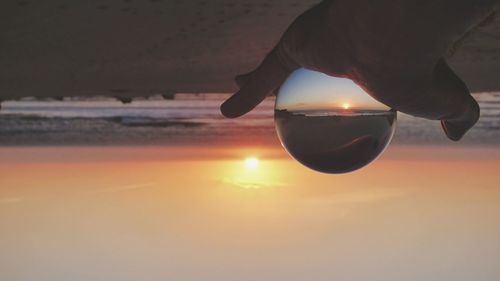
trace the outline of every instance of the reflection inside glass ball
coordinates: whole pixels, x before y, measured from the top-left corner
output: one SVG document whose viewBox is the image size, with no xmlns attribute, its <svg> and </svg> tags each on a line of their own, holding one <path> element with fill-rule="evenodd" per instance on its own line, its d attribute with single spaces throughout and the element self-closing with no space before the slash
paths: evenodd
<svg viewBox="0 0 500 281">
<path fill-rule="evenodd" d="M 380 155 L 389 143 L 395 131 L 396 112 L 385 105 L 375 100 L 356 84 L 349 79 L 333 77 L 322 73 L 303 69 L 299 69 L 291 74 L 282 86 L 277 96 L 275 108 L 275 124 L 279 139 L 287 151 L 297 160 L 304 165 L 314 170 L 326 173 L 344 173 L 356 170 L 370 163 Z"/>
</svg>

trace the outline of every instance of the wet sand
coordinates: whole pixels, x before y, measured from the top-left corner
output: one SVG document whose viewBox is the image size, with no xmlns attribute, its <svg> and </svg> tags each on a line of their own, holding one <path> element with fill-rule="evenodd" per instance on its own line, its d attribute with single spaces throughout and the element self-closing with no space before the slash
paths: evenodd
<svg viewBox="0 0 500 281">
<path fill-rule="evenodd" d="M 331 115 L 326 112 L 312 112 L 306 113 L 290 112 L 286 110 L 275 110 L 275 122 L 278 135 L 282 144 L 291 155 L 300 162 L 311 169 L 327 173 L 344 173 L 353 171 L 366 165 L 372 161 L 382 152 L 393 136 L 395 128 L 396 112 L 352 112 L 341 114 L 336 113 Z"/>
</svg>

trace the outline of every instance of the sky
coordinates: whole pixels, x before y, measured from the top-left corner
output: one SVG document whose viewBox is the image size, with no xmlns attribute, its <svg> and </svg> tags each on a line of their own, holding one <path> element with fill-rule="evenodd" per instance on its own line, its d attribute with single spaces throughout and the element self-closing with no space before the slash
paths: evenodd
<svg viewBox="0 0 500 281">
<path fill-rule="evenodd" d="M 351 109 L 382 110 L 390 110 L 387 106 L 377 101 L 370 96 L 350 79 L 344 78 L 333 77 L 322 73 L 301 68 L 292 73 L 286 81 L 281 87 L 277 99 L 276 109 L 286 109 L 290 111 L 299 110 L 320 110 Z"/>
<path fill-rule="evenodd" d="M 335 176 L 317 173 L 305 168 L 288 157 L 280 147 L 248 146 L 185 146 L 140 147 L 13 147 L 0 149 L 0 280 L 198 280 L 202 281 L 239 280 L 358 280 L 459 281 L 471 280 L 496 281 L 500 275 L 500 189 L 499 185 L 500 151 L 495 147 L 392 146 L 375 162 L 357 172 Z M 250 157 L 258 159 L 258 165 L 247 165 Z"/>
</svg>

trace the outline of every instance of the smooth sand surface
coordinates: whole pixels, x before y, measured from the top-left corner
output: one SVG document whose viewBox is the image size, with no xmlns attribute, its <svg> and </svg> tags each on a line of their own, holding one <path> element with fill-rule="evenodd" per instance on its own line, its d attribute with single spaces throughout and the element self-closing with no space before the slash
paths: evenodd
<svg viewBox="0 0 500 281">
<path fill-rule="evenodd" d="M 236 89 L 233 76 L 252 70 L 272 48 L 293 19 L 319 0 L 281 0 L 269 1 L 263 0 L 163 1 L 102 1 L 98 3 L 86 1 L 63 3 L 59 1 L 27 1 L 1 1 L 0 8 L 2 43 L 0 47 L 0 99 L 6 100 L 30 96 L 52 97 L 101 95 L 123 97 L 146 96 L 156 94 L 170 94 L 176 92 L 232 92 Z M 451 65 L 465 81 L 473 92 L 500 90 L 500 16 L 489 24 L 481 27 L 465 39 L 450 61 Z"/>
</svg>

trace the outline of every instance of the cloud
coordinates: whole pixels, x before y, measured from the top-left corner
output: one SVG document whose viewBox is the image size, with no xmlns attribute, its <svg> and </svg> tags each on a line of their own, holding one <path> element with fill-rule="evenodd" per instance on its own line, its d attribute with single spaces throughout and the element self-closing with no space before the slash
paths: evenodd
<svg viewBox="0 0 500 281">
<path fill-rule="evenodd" d="M 157 184 L 156 182 L 147 182 L 145 183 L 140 183 L 127 185 L 110 187 L 95 189 L 88 192 L 92 193 L 100 193 L 115 192 L 128 191 L 151 187 Z"/>
<path fill-rule="evenodd" d="M 273 187 L 285 186 L 286 184 L 285 183 L 275 182 L 268 182 L 252 180 L 245 180 L 234 178 L 230 178 L 226 177 L 221 179 L 221 182 L 243 188 L 248 189 L 273 188 L 271 187 Z"/>
</svg>

